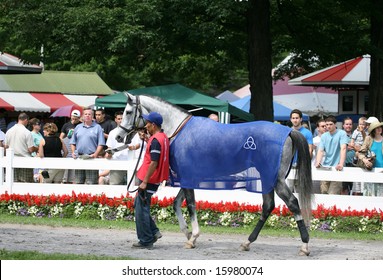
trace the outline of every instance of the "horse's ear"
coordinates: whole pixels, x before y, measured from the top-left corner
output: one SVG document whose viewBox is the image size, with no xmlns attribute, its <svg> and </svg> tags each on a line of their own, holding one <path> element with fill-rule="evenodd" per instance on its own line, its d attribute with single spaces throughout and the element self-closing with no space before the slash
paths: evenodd
<svg viewBox="0 0 383 280">
<path fill-rule="evenodd" d="M 128 101 L 132 101 L 134 96 L 135 95 L 130 94 L 129 92 L 125 92 L 126 97 L 127 95 Z"/>
</svg>

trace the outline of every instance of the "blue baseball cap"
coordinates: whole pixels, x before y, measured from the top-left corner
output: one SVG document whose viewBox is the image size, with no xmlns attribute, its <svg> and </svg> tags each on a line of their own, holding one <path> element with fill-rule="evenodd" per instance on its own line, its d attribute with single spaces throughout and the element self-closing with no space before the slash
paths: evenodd
<svg viewBox="0 0 383 280">
<path fill-rule="evenodd" d="M 151 112 L 147 115 L 143 114 L 142 116 L 145 120 L 153 123 L 160 127 L 162 125 L 163 119 L 161 115 L 159 113 L 155 112 Z"/>
</svg>

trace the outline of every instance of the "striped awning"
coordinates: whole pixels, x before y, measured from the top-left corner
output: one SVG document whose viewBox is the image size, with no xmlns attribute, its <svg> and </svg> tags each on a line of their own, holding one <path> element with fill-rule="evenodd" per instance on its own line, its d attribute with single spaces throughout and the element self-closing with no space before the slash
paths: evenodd
<svg viewBox="0 0 383 280">
<path fill-rule="evenodd" d="M 95 95 L 92 96 L 88 95 L 84 96 L 76 95 L 67 95 L 59 93 L 52 93 L 20 92 L 0 92 L 0 107 L 5 109 L 8 111 L 41 112 L 51 113 L 61 107 L 71 105 L 76 105 L 80 107 L 89 107 L 95 105 L 95 99 L 99 96 Z"/>
</svg>

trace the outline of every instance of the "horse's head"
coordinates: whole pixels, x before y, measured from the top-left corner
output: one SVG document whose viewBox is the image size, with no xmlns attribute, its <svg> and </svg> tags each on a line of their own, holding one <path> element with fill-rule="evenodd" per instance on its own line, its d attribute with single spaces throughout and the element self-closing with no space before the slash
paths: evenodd
<svg viewBox="0 0 383 280">
<path fill-rule="evenodd" d="M 119 127 L 118 132 L 115 139 L 119 142 L 123 142 L 125 138 L 125 143 L 130 143 L 132 139 L 136 132 L 144 127 L 145 123 L 142 117 L 143 112 L 143 108 L 140 102 L 140 98 L 137 96 L 133 96 L 132 94 L 126 93 L 127 98 L 128 98 L 126 106 L 123 115 L 123 119 Z"/>
</svg>

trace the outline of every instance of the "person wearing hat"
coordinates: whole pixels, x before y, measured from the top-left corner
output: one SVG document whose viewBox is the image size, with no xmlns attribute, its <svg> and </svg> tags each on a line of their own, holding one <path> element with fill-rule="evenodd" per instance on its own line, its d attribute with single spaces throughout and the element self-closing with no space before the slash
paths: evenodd
<svg viewBox="0 0 383 280">
<path fill-rule="evenodd" d="M 81 112 L 76 109 L 71 112 L 71 114 L 70 121 L 67 122 L 62 126 L 59 138 L 62 139 L 68 151 L 66 158 L 72 158 L 72 156 L 70 144 L 70 140 L 73 134 L 74 130 L 77 125 L 81 123 L 80 119 L 81 117 Z M 75 171 L 76 170 L 70 169 L 66 169 L 64 173 L 63 179 L 63 183 L 74 183 Z"/>
<path fill-rule="evenodd" d="M 145 128 L 150 135 L 147 144 L 143 162 L 136 175 L 139 185 L 138 192 L 134 201 L 135 215 L 135 219 L 137 236 L 139 241 L 133 244 L 133 248 L 144 248 L 151 249 L 156 241 L 162 236 L 158 228 L 152 218 L 150 212 L 151 197 L 157 190 L 159 186 L 164 180 L 168 180 L 169 174 L 169 140 L 167 136 L 161 128 L 163 121 L 162 116 L 156 112 L 152 112 L 147 115 L 143 114 L 142 116 L 146 123 Z"/>
<path fill-rule="evenodd" d="M 379 120 L 375 117 L 372 116 L 370 117 L 365 121 L 367 134 L 368 134 L 368 129 L 371 124 L 377 122 L 379 122 Z"/>
<path fill-rule="evenodd" d="M 370 124 L 368 131 L 369 135 L 365 139 L 361 148 L 359 152 L 358 158 L 363 161 L 366 167 L 370 168 L 379 167 L 379 168 L 383 167 L 383 145 L 382 147 L 383 138 L 382 134 L 383 130 L 382 125 L 383 127 L 383 122 L 376 121 Z M 364 188 L 364 195 L 383 196 L 383 184 L 379 183 L 365 183 Z M 373 162 L 370 160 L 371 156 L 369 155 L 375 155 L 375 159 Z"/>
</svg>

